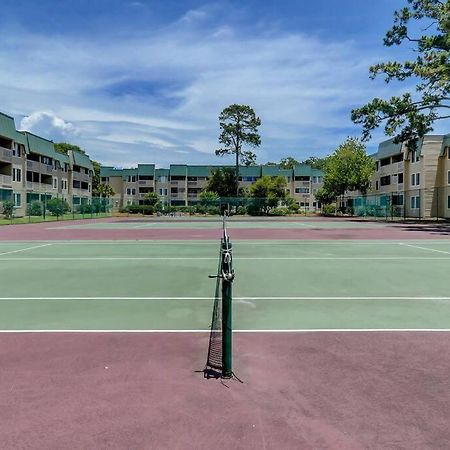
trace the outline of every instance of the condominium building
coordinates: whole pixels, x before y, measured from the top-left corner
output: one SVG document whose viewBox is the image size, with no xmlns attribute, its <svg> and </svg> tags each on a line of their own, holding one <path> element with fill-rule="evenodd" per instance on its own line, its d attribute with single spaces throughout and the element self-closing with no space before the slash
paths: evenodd
<svg viewBox="0 0 450 450">
<path fill-rule="evenodd" d="M 376 154 L 372 155 L 376 162 L 376 170 L 373 176 L 371 194 L 378 194 L 382 202 L 397 207 L 402 210 L 405 217 L 423 218 L 436 217 L 443 217 L 450 218 L 450 134 L 445 135 L 426 135 L 423 139 L 419 140 L 414 151 L 409 151 L 406 145 L 401 143 L 395 144 L 392 139 L 381 143 Z"/>
<path fill-rule="evenodd" d="M 73 151 L 63 154 L 56 151 L 53 142 L 28 132 L 17 131 L 15 125 L 14 118 L 0 112 L 0 201 L 13 200 L 15 207 L 15 214 L 18 216 L 26 214 L 26 205 L 34 201 L 45 201 L 57 196 L 66 200 L 71 207 L 90 202 L 92 189 L 93 167 L 92 162 L 87 155 Z"/>
<path fill-rule="evenodd" d="M 100 173 L 102 182 L 110 185 L 114 191 L 113 204 L 116 210 L 128 205 L 137 204 L 143 204 L 147 193 L 152 192 L 157 193 L 163 204 L 177 206 L 195 205 L 199 200 L 200 194 L 214 169 L 230 166 L 184 165 L 176 164 L 170 165 L 169 169 L 156 168 L 151 164 L 139 164 L 136 168 L 128 169 L 119 169 L 112 167 L 102 167 Z M 282 176 L 286 179 L 288 192 L 296 200 L 300 207 L 310 210 L 320 208 L 320 204 L 315 200 L 315 193 L 323 184 L 323 172 L 302 163 L 292 169 L 283 169 L 275 165 L 269 165 L 241 167 L 239 171 L 239 185 L 244 188 L 249 186 L 263 176 Z"/>
</svg>

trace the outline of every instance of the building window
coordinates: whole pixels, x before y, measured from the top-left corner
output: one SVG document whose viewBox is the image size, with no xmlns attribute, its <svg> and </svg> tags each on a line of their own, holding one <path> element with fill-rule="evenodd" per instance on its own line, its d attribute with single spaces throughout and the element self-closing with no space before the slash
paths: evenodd
<svg viewBox="0 0 450 450">
<path fill-rule="evenodd" d="M 378 179 L 375 183 L 375 190 L 379 190 L 379 182 Z"/>
<path fill-rule="evenodd" d="M 403 200 L 404 202 L 403 195 L 401 194 L 393 194 L 392 197 L 392 205 L 395 206 L 403 206 Z"/>
<path fill-rule="evenodd" d="M 449 160 L 450 158 L 450 147 L 447 147 L 447 154 Z"/>
<path fill-rule="evenodd" d="M 136 182 L 136 176 L 134 175 L 132 176 L 128 176 L 127 179 L 128 182 Z"/>
<path fill-rule="evenodd" d="M 419 186 L 420 184 L 420 173 L 416 173 L 411 175 L 411 185 L 414 186 Z"/>
<path fill-rule="evenodd" d="M 414 209 L 419 209 L 420 207 L 420 196 L 414 196 L 412 197 L 411 198 L 411 208 Z"/>
<path fill-rule="evenodd" d="M 417 151 L 415 150 L 414 150 L 411 155 L 411 161 L 412 163 L 416 163 L 419 162 L 420 158 L 420 157 Z"/>
<path fill-rule="evenodd" d="M 12 152 L 13 156 L 18 157 L 22 156 L 21 155 L 20 145 L 16 143 L 15 143 L 13 147 Z"/>
<path fill-rule="evenodd" d="M 57 189 L 58 185 L 58 180 L 57 178 L 53 178 L 53 188 L 56 189 Z"/>
<path fill-rule="evenodd" d="M 158 176 L 157 181 L 160 182 L 164 183 L 168 181 L 168 177 L 166 176 Z"/>
<path fill-rule="evenodd" d="M 380 161 L 376 161 L 376 171 L 379 171 L 380 165 Z"/>
<path fill-rule="evenodd" d="M 450 194 L 447 199 L 447 204 L 448 202 L 447 207 L 449 210 L 450 208 Z"/>
<path fill-rule="evenodd" d="M 310 189 L 305 187 L 299 187 L 295 188 L 295 193 L 300 194 L 308 194 L 310 193 Z"/>
<path fill-rule="evenodd" d="M 390 175 L 388 175 L 380 178 L 380 182 L 381 186 L 383 186 L 390 185 L 391 183 Z"/>
<path fill-rule="evenodd" d="M 46 165 L 52 165 L 52 161 L 51 158 L 44 156 L 41 157 L 41 162 Z"/>
<path fill-rule="evenodd" d="M 126 193 L 127 191 L 127 195 L 135 195 L 136 193 L 136 189 L 132 188 L 127 188 Z"/>
<path fill-rule="evenodd" d="M 392 157 L 392 163 L 397 163 L 402 161 L 403 159 L 403 155 L 401 154 L 397 154 Z"/>
<path fill-rule="evenodd" d="M 12 175 L 12 181 L 17 182 L 21 182 L 21 169 L 19 168 L 13 168 Z"/>
<path fill-rule="evenodd" d="M 159 191 L 159 195 L 162 196 L 167 196 L 168 192 L 168 189 L 166 188 L 160 188 Z"/>
<path fill-rule="evenodd" d="M 14 203 L 14 207 L 21 207 L 21 194 L 19 193 L 14 193 L 13 196 Z"/>
<path fill-rule="evenodd" d="M 450 171 L 448 171 L 447 176 L 447 182 L 450 186 Z"/>
<path fill-rule="evenodd" d="M 399 173 L 398 176 L 397 180 L 398 184 L 403 184 L 403 173 Z"/>
<path fill-rule="evenodd" d="M 388 165 L 391 163 L 391 159 L 389 158 L 385 158 L 381 160 L 380 159 L 380 163 L 381 167 Z"/>
<path fill-rule="evenodd" d="M 91 186 L 89 183 L 88 188 L 88 192 L 91 192 Z"/>
<path fill-rule="evenodd" d="M 108 183 L 109 181 L 109 177 L 102 177 L 101 180 L 102 183 Z"/>
</svg>

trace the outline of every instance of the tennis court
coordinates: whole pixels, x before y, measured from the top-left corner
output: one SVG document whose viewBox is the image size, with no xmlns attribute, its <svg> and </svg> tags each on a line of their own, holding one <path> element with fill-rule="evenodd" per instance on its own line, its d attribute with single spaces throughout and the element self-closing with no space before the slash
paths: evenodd
<svg viewBox="0 0 450 450">
<path fill-rule="evenodd" d="M 233 291 L 234 371 L 245 383 L 204 379 L 201 372 L 205 365 L 216 282 L 207 276 L 217 271 L 221 229 L 220 219 L 173 218 L 155 219 L 112 218 L 108 220 L 21 225 L 0 228 L 0 324 L 1 396 L 8 411 L 0 412 L 2 433 L 10 445 L 60 448 L 69 445 L 73 448 L 206 448 L 212 444 L 247 448 L 294 448 L 434 448 L 447 445 L 450 435 L 446 421 L 450 412 L 450 293 L 449 288 L 450 230 L 447 224 L 393 224 L 313 218 L 266 219 L 232 218 L 228 226 L 233 243 L 233 263 L 236 274 Z M 53 423 L 51 439 L 38 431 L 47 423 Z"/>
</svg>

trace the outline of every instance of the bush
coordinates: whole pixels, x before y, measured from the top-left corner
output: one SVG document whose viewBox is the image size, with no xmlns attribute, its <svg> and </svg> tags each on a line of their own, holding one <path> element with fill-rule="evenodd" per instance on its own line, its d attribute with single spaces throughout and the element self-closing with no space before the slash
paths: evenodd
<svg viewBox="0 0 450 450">
<path fill-rule="evenodd" d="M 6 219 L 10 219 L 13 217 L 14 211 L 14 205 L 12 201 L 4 201 L 2 207 L 2 213 Z"/>
<path fill-rule="evenodd" d="M 127 207 L 123 208 L 123 211 L 132 214 L 136 214 L 153 215 L 154 213 L 154 207 L 150 205 L 128 205 Z"/>
<path fill-rule="evenodd" d="M 322 214 L 327 216 L 328 215 L 335 215 L 336 211 L 336 209 L 335 205 L 332 204 L 322 205 Z"/>
<path fill-rule="evenodd" d="M 70 211 L 70 208 L 68 203 L 63 199 L 58 198 L 54 198 L 50 200 L 49 200 L 47 204 L 47 209 L 51 215 L 56 216 L 61 216 Z"/>
<path fill-rule="evenodd" d="M 289 212 L 292 213 L 296 214 L 299 213 L 300 209 L 300 206 L 296 203 L 292 203 L 294 204 L 289 205 Z"/>
<path fill-rule="evenodd" d="M 275 207 L 277 208 L 273 208 L 267 213 L 271 216 L 284 216 L 289 214 L 289 209 L 285 207 Z"/>
<path fill-rule="evenodd" d="M 43 211 L 42 204 L 40 201 L 34 201 L 28 206 L 27 211 L 27 215 L 32 216 L 41 216 L 43 215 Z"/>
<path fill-rule="evenodd" d="M 236 214 L 239 215 L 245 215 L 249 212 L 247 212 L 247 207 L 243 206 L 238 206 L 236 210 Z"/>
</svg>

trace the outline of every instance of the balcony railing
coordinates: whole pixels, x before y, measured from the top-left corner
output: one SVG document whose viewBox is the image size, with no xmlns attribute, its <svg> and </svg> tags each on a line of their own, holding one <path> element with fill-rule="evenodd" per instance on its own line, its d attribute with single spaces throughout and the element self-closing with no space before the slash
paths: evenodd
<svg viewBox="0 0 450 450">
<path fill-rule="evenodd" d="M 90 181 L 90 177 L 89 174 L 86 174 L 78 172 L 73 172 L 73 179 L 79 181 L 89 182 Z"/>
<path fill-rule="evenodd" d="M 172 181 L 169 183 L 172 185 L 178 185 L 178 181 L 176 180 Z"/>
<path fill-rule="evenodd" d="M 153 184 L 153 180 L 139 180 L 138 182 L 139 186 L 152 186 Z"/>
<path fill-rule="evenodd" d="M 12 160 L 12 151 L 13 150 L 2 147 L 0 147 L 0 160 L 4 161 L 5 162 L 11 162 Z"/>
<path fill-rule="evenodd" d="M 187 194 L 188 198 L 197 198 L 198 196 L 198 194 L 189 193 Z"/>
<path fill-rule="evenodd" d="M 12 180 L 11 176 L 5 175 L 1 175 L 0 173 L 0 185 L 10 185 Z"/>
</svg>

